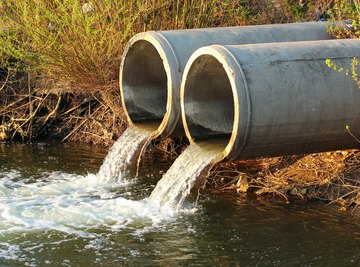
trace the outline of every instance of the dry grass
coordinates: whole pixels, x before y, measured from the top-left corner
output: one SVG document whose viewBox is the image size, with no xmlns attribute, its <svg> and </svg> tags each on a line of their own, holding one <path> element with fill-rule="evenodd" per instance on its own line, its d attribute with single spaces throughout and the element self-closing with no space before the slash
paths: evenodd
<svg viewBox="0 0 360 267">
<path fill-rule="evenodd" d="M 287 201 L 292 199 L 309 200 L 315 199 L 326 201 L 332 203 L 336 202 L 344 207 L 351 207 L 356 208 L 360 203 L 360 151 L 356 150 L 340 151 L 299 156 L 293 156 L 224 163 L 219 164 L 214 167 L 208 180 L 207 187 L 215 190 L 226 191 L 235 191 L 239 193 L 252 192 L 259 195 L 269 195 L 278 196 Z"/>
<path fill-rule="evenodd" d="M 8 80 L 2 83 L 0 94 L 0 141 L 18 140 L 22 141 L 43 140 L 55 139 L 66 141 L 80 141 L 104 145 L 108 146 L 120 135 L 126 126 L 122 110 L 120 106 L 120 96 L 114 92 L 112 96 L 108 92 L 103 94 L 94 92 L 90 94 L 83 94 L 64 92 L 55 88 L 51 90 L 37 89 L 31 87 L 30 77 L 27 75 L 12 74 Z"/>
</svg>

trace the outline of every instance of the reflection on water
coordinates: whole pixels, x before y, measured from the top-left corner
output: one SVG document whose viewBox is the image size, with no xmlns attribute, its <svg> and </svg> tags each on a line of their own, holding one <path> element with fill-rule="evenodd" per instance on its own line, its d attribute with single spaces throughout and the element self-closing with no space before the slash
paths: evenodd
<svg viewBox="0 0 360 267">
<path fill-rule="evenodd" d="M 85 174 L 88 172 L 96 172 L 99 168 L 103 160 L 107 153 L 107 149 L 94 148 L 77 144 L 66 144 L 48 143 L 26 144 L 10 144 L 0 143 L 0 165 L 1 171 L 7 171 L 15 169 L 19 170 L 24 176 L 29 175 L 36 175 L 40 172 L 45 171 L 49 172 L 56 171 L 64 171 L 75 174 Z"/>
<path fill-rule="evenodd" d="M 58 213 L 52 215 L 52 222 L 61 221 L 71 222 L 71 216 L 74 216 L 73 225 L 59 224 L 70 229 L 42 228 L 26 229 L 0 232 L 0 266 L 36 266 L 51 265 L 74 266 L 113 265 L 146 266 L 193 265 L 232 266 L 360 266 L 360 223 L 358 215 L 339 212 L 336 207 L 325 207 L 321 205 L 288 205 L 253 197 L 241 197 L 233 195 L 201 194 L 197 210 L 185 210 L 173 218 L 162 218 L 162 214 L 144 209 L 139 200 L 150 195 L 156 183 L 169 166 L 168 159 L 155 154 L 145 154 L 141 167 L 138 180 L 123 186 L 81 191 L 81 195 L 68 196 L 66 192 L 58 192 L 57 197 L 66 197 L 69 202 L 58 202 L 58 210 L 66 210 L 68 218 L 61 218 Z M 0 179 L 3 195 L 7 185 L 12 195 L 16 188 L 30 187 L 40 181 L 45 185 L 54 179 L 71 181 L 70 185 L 90 173 L 96 173 L 107 153 L 92 147 L 52 144 L 20 145 L 0 145 Z M 32 213 L 41 216 L 45 214 L 43 209 L 54 207 L 54 203 L 34 205 L 32 211 L 26 211 L 17 201 L 17 210 L 24 214 L 13 214 L 12 220 L 21 217 L 30 219 Z M 35 201 L 45 200 L 38 192 L 28 196 L 20 196 L 28 201 L 35 196 Z M 70 211 L 64 204 L 73 205 L 78 199 L 82 199 Z M 6 229 L 6 223 L 3 219 L 0 223 L 0 229 Z M 96 217 L 90 209 L 104 212 Z M 78 214 L 76 208 L 80 206 L 83 214 Z M 8 198 L 0 195 L 0 203 Z M 91 206 L 86 205 L 90 199 Z M 43 222 L 49 219 L 45 216 Z M 46 213 L 54 212 L 49 209 Z M 111 213 L 113 217 L 106 217 Z"/>
</svg>

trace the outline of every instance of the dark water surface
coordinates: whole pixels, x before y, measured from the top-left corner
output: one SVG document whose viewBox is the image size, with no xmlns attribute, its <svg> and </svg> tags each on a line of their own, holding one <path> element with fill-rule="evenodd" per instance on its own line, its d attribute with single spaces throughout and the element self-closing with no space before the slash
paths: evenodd
<svg viewBox="0 0 360 267">
<path fill-rule="evenodd" d="M 49 190 L 29 195 L 29 189 L 39 190 L 39 183 L 49 184 L 62 179 L 81 179 L 89 174 L 97 172 L 107 152 L 95 147 L 64 144 L 49 144 L 45 143 L 33 145 L 0 144 L 0 181 L 3 180 L 0 196 L 0 211 L 2 215 L 0 223 L 0 266 L 218 266 L 360 266 L 360 215 L 340 212 L 337 207 L 320 204 L 288 204 L 247 196 L 216 194 L 201 194 L 196 210 L 188 201 L 187 208 L 171 216 L 159 216 L 141 205 L 141 199 L 148 197 L 157 182 L 169 166 L 169 160 L 160 154 L 146 155 L 143 160 L 138 179 L 125 185 L 99 191 L 84 190 L 62 187 L 55 193 Z M 21 191 L 24 186 L 31 186 L 25 191 Z"/>
</svg>

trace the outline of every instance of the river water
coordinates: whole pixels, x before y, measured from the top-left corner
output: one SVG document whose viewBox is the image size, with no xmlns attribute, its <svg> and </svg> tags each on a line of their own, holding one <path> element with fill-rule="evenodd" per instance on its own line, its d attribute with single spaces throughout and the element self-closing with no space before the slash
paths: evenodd
<svg viewBox="0 0 360 267">
<path fill-rule="evenodd" d="M 137 179 L 127 179 L 112 183 L 99 179 L 98 173 L 107 152 L 96 147 L 65 144 L 41 143 L 29 145 L 11 144 L 0 144 L 0 266 L 207 266 L 360 266 L 360 215 L 341 212 L 336 206 L 326 206 L 320 203 L 306 204 L 289 204 L 248 196 L 202 193 L 194 206 L 198 194 L 192 194 L 176 210 L 164 209 L 152 204 L 156 198 L 150 196 L 156 184 L 169 168 L 172 162 L 163 154 L 147 153 L 143 156 Z M 136 173 L 134 166 L 126 171 L 130 176 Z"/>
</svg>

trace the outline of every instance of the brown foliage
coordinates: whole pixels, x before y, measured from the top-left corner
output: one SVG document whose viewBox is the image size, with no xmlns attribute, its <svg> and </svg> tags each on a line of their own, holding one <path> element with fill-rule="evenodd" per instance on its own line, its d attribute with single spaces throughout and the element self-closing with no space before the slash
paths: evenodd
<svg viewBox="0 0 360 267">
<path fill-rule="evenodd" d="M 274 195 L 282 197 L 287 201 L 294 199 L 308 200 L 317 199 L 337 203 L 344 206 L 354 205 L 355 209 L 360 203 L 360 151 L 356 150 L 350 151 L 340 151 L 307 155 L 270 158 L 224 163 L 219 164 L 214 167 L 208 180 L 208 188 L 223 191 L 235 191 L 239 193 L 245 192 L 249 190 L 259 195 Z"/>
</svg>

